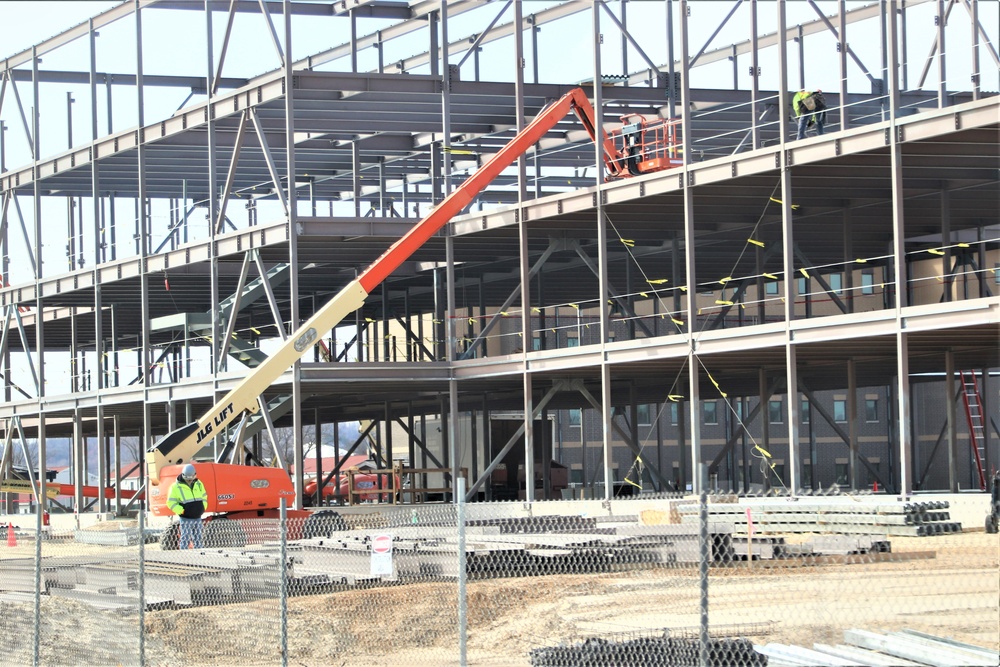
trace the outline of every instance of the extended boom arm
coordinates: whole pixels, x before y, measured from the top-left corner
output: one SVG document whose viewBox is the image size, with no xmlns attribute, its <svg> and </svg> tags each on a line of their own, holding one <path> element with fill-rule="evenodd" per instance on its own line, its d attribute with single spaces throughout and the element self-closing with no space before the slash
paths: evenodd
<svg viewBox="0 0 1000 667">
<path fill-rule="evenodd" d="M 593 139 L 597 141 L 597 127 L 593 108 L 582 89 L 575 88 L 545 109 L 506 145 L 375 261 L 322 307 L 291 336 L 282 347 L 271 355 L 197 421 L 169 433 L 147 452 L 147 467 L 150 484 L 158 484 L 161 467 L 187 462 L 208 442 L 245 411 L 254 412 L 258 410 L 257 398 L 289 367 L 319 340 L 322 332 L 327 332 L 362 305 L 369 294 L 500 174 L 572 110 L 576 113 Z M 622 162 L 614 145 L 601 128 L 600 139 L 604 147 L 604 164 L 609 173 L 617 176 Z"/>
</svg>

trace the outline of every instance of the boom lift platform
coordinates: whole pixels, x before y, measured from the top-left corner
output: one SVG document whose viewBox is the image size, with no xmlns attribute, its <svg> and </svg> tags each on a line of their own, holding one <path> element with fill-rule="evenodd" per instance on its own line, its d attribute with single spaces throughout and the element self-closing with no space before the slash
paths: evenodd
<svg viewBox="0 0 1000 667">
<path fill-rule="evenodd" d="M 184 465 L 241 415 L 244 420 L 215 463 L 195 463 L 197 471 L 208 492 L 210 519 L 277 516 L 281 498 L 292 501 L 297 493 L 287 472 L 280 468 L 253 467 L 224 463 L 241 441 L 242 426 L 248 416 L 259 411 L 258 398 L 292 364 L 321 341 L 322 335 L 364 304 L 366 297 L 431 237 L 464 208 L 506 168 L 527 151 L 572 110 L 592 138 L 601 144 L 606 179 L 627 178 L 682 165 L 675 121 L 648 121 L 639 116 L 626 116 L 630 124 L 610 134 L 596 124 L 593 106 L 582 89 L 574 88 L 544 110 L 426 216 L 312 316 L 272 354 L 198 420 L 168 434 L 146 452 L 151 510 L 158 516 L 172 515 L 166 504 L 167 491 Z M 309 516 L 309 510 L 289 510 L 289 516 Z"/>
</svg>

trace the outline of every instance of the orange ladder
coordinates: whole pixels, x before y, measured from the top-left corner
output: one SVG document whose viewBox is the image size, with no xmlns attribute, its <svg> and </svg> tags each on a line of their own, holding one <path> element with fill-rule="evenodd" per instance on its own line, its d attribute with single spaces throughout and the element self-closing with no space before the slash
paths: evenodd
<svg viewBox="0 0 1000 667">
<path fill-rule="evenodd" d="M 985 431 L 981 397 L 978 388 L 975 371 L 964 371 L 959 372 L 962 383 L 962 395 L 969 427 L 969 435 L 981 491 L 987 491 L 986 478 L 984 472 L 984 467 L 986 435 Z"/>
</svg>

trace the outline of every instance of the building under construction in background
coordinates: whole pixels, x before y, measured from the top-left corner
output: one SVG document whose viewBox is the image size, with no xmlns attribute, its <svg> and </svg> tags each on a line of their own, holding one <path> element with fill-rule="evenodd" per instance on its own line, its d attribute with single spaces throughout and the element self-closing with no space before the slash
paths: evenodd
<svg viewBox="0 0 1000 667">
<path fill-rule="evenodd" d="M 580 86 L 597 112 L 597 142 L 573 114 L 560 120 L 368 294 L 363 306 L 316 339 L 259 397 L 258 410 L 208 443 L 197 459 L 272 464 L 279 431 L 292 429 L 289 466 L 297 507 L 326 502 L 309 482 L 339 474 L 348 454 L 368 453 L 379 468 L 423 469 L 414 500 L 448 500 L 463 476 L 471 499 L 576 498 L 715 488 L 747 493 L 873 487 L 904 495 L 915 491 L 983 489 L 1000 457 L 1000 89 L 996 3 L 974 0 L 772 1 L 268 0 L 245 2 L 136 0 L 115 7 L 0 61 L 0 208 L 3 479 L 42 474 L 57 455 L 71 462 L 73 495 L 51 504 L 51 511 L 129 511 L 138 502 L 123 491 L 123 476 L 145 480 L 141 454 L 170 432 L 195 421 L 265 361 L 292 333 L 566 92 Z M 797 140 L 791 96 L 803 89 L 824 91 L 826 131 Z M 344 423 L 361 424 L 357 440 L 337 440 L 338 455 L 306 461 L 306 439 L 319 441 Z M 94 478 L 112 492 L 85 495 Z"/>
</svg>

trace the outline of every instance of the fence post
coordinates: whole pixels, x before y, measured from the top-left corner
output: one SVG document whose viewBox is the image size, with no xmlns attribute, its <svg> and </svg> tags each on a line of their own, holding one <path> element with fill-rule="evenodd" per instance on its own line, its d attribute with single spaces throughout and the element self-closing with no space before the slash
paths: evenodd
<svg viewBox="0 0 1000 667">
<path fill-rule="evenodd" d="M 33 665 L 37 667 L 40 663 L 40 628 L 41 620 L 40 616 L 41 592 L 41 564 L 42 550 L 41 546 L 42 538 L 42 520 L 43 510 L 42 503 L 38 502 L 41 493 L 44 493 L 44 487 L 39 484 L 40 493 L 36 497 L 36 534 L 35 538 L 34 587 L 34 620 L 33 643 Z"/>
<path fill-rule="evenodd" d="M 458 537 L 457 541 L 458 563 L 458 601 L 459 645 L 459 664 L 463 667 L 467 664 L 467 608 L 466 585 L 466 554 L 465 543 L 466 539 L 465 526 L 465 488 L 466 480 L 461 476 L 457 476 L 456 481 L 457 515 L 457 523 Z"/>
<path fill-rule="evenodd" d="M 288 575 L 287 568 L 287 507 L 286 498 L 282 497 L 280 501 L 280 570 L 280 650 L 282 667 L 287 667 L 288 661 L 287 614 Z"/>
<path fill-rule="evenodd" d="M 708 525 L 707 492 L 707 485 L 703 476 L 700 482 L 699 508 L 700 544 L 699 575 L 700 591 L 700 626 L 699 667 L 709 667 L 709 649 L 708 582 L 709 564 L 711 556 L 711 549 Z M 702 473 L 705 465 L 701 464 Z"/>
<path fill-rule="evenodd" d="M 139 663 L 141 667 L 145 665 L 145 628 L 144 624 L 145 608 L 144 562 L 145 556 L 145 508 L 140 506 L 137 512 L 139 537 L 138 571 L 139 615 Z"/>
</svg>

